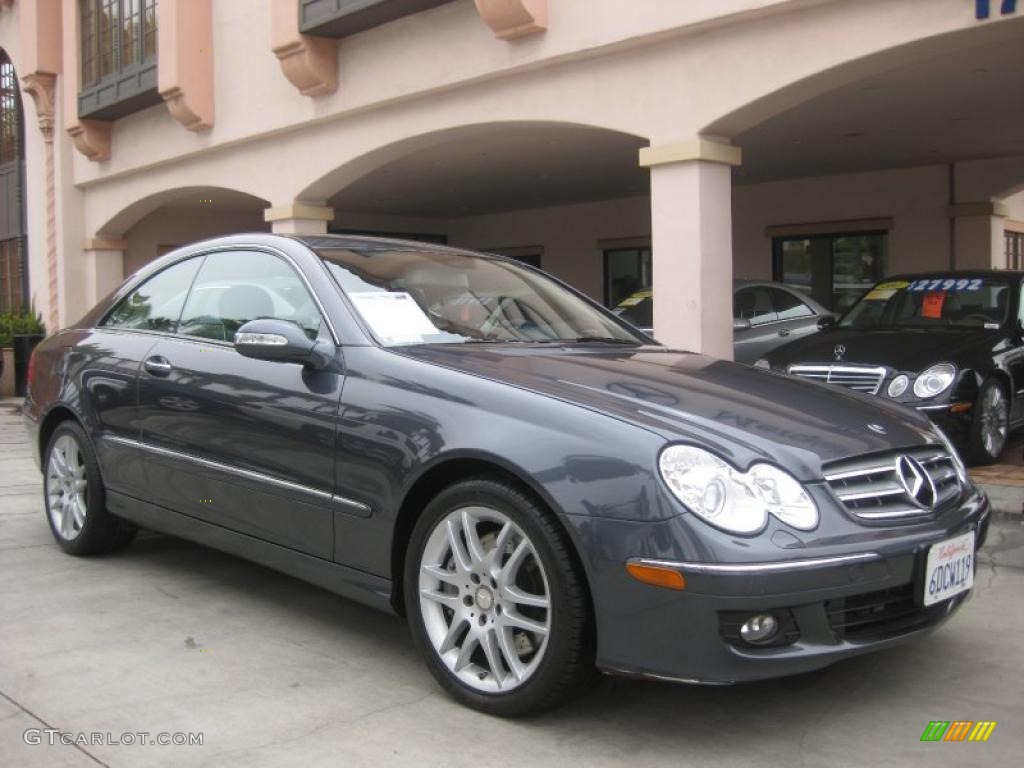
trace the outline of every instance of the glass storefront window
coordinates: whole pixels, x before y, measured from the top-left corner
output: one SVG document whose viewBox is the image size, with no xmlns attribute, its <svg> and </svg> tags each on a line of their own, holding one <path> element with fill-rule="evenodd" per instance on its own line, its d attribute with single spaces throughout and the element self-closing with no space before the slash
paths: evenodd
<svg viewBox="0 0 1024 768">
<path fill-rule="evenodd" d="M 774 279 L 808 295 L 835 312 L 841 313 L 854 304 L 858 298 L 885 274 L 887 257 L 887 232 L 842 233 L 810 236 L 779 237 L 773 238 L 773 263 Z"/>
<path fill-rule="evenodd" d="M 652 250 L 648 247 L 608 249 L 604 251 L 604 302 L 606 307 L 616 307 L 623 301 L 639 291 L 652 289 Z"/>
<path fill-rule="evenodd" d="M 1018 270 L 1024 268 L 1024 232 L 1008 231 L 1004 231 L 1005 257 L 1006 268 Z"/>
</svg>

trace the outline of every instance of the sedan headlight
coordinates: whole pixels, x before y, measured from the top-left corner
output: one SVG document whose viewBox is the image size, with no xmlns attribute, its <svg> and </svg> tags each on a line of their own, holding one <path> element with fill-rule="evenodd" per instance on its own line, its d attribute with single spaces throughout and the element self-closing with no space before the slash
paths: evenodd
<svg viewBox="0 0 1024 768">
<path fill-rule="evenodd" d="M 918 398 L 925 399 L 933 397 L 944 391 L 952 384 L 955 377 L 956 370 L 954 366 L 948 363 L 940 363 L 930 367 L 920 374 L 915 381 L 913 389 L 914 393 Z"/>
<path fill-rule="evenodd" d="M 771 465 L 763 463 L 753 464 L 747 472 L 741 472 L 713 454 L 695 446 L 673 445 L 662 451 L 659 461 L 661 475 L 679 501 L 710 524 L 727 531 L 743 534 L 756 533 L 764 528 L 770 515 L 797 529 L 810 530 L 817 526 L 819 517 L 816 506 L 801 484 L 789 474 Z"/>
</svg>

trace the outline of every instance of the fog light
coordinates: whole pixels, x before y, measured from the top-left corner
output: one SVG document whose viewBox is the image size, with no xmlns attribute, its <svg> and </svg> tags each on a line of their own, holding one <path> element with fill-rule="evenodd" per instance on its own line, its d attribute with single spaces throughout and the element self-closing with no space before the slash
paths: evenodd
<svg viewBox="0 0 1024 768">
<path fill-rule="evenodd" d="M 890 383 L 887 390 L 888 394 L 892 399 L 900 396 L 907 390 L 909 383 L 909 379 L 906 375 L 900 374 L 893 379 Z"/>
<path fill-rule="evenodd" d="M 746 643 L 757 644 L 769 642 L 778 633 L 779 625 L 775 617 L 770 614 L 760 614 L 750 618 L 740 626 L 740 636 Z"/>
</svg>

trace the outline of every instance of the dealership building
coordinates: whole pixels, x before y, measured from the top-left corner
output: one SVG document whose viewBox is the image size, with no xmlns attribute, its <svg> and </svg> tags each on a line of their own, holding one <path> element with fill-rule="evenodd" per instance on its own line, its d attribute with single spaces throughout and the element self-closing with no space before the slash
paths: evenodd
<svg viewBox="0 0 1024 768">
<path fill-rule="evenodd" d="M 928 270 L 1024 267 L 1024 5 L 1010 0 L 170 0 L 0 0 L 0 312 L 34 305 L 50 330 L 69 324 L 132 272 L 176 246 L 222 234 L 250 231 L 388 234 L 498 252 L 537 264 L 605 304 L 614 305 L 639 289 L 653 288 L 655 333 L 664 342 L 730 356 L 733 277 L 785 280 L 840 310 L 870 283 L 887 274 Z"/>
</svg>

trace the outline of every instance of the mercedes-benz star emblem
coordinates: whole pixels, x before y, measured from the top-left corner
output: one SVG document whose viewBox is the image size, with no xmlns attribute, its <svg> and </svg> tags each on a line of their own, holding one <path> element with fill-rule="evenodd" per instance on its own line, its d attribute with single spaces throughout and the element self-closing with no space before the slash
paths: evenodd
<svg viewBox="0 0 1024 768">
<path fill-rule="evenodd" d="M 834 348 L 834 356 L 836 361 L 841 361 L 846 353 L 846 349 L 845 345 L 841 344 L 837 344 Z"/>
<path fill-rule="evenodd" d="M 930 476 L 921 464 L 916 459 L 902 454 L 896 461 L 896 472 L 903 487 L 907 494 L 914 502 L 919 507 L 926 510 L 932 510 L 935 506 L 937 494 L 934 484 Z"/>
</svg>

